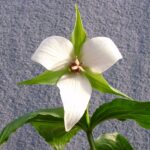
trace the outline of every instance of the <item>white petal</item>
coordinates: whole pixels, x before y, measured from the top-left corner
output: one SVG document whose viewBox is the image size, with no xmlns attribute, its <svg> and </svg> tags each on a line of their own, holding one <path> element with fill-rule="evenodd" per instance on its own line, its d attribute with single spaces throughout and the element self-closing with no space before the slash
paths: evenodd
<svg viewBox="0 0 150 150">
<path fill-rule="evenodd" d="M 60 91 L 61 98 L 64 106 L 64 112 L 65 112 L 64 116 L 65 126 L 65 130 L 68 131 L 80 120 L 84 113 L 86 109 L 91 96 L 92 90 L 91 86 L 87 78 L 79 74 L 69 74 L 71 75 L 66 75 L 64 76 L 58 81 L 57 86 L 59 87 Z"/>
<path fill-rule="evenodd" d="M 42 41 L 42 42 L 35 52 L 31 58 L 34 61 L 41 64 L 42 65 L 47 69 L 50 70 L 57 70 L 62 68 L 70 61 L 71 57 L 72 56 L 70 56 L 73 51 L 73 46 L 71 42 L 67 39 L 63 37 L 57 36 L 51 36 Z"/>
<path fill-rule="evenodd" d="M 114 64 L 120 59 L 122 58 L 122 56 L 117 47 L 112 40 L 106 37 L 97 37 L 87 40 L 83 46 L 82 51 L 82 61 L 83 65 L 88 67 L 94 72 L 101 73 L 108 69 L 109 68 Z"/>
</svg>

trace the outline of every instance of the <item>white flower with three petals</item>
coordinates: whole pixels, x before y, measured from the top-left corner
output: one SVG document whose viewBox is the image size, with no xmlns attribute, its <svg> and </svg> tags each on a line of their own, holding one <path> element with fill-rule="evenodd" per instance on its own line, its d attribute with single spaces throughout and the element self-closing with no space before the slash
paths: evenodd
<svg viewBox="0 0 150 150">
<path fill-rule="evenodd" d="M 52 36 L 45 39 L 40 45 L 33 55 L 31 59 L 36 62 L 42 65 L 48 70 L 52 71 L 56 71 L 67 67 L 71 72 L 61 77 L 57 83 L 58 88 L 60 89 L 60 93 L 64 108 L 64 114 L 65 130 L 67 131 L 71 130 L 74 125 L 80 120 L 84 113 L 86 109 L 90 99 L 92 91 L 91 85 L 88 79 L 82 73 L 84 70 L 84 68 L 88 68 L 92 71 L 96 73 L 102 73 L 109 68 L 120 59 L 123 58 L 117 47 L 112 40 L 106 37 L 97 37 L 86 40 L 81 49 L 81 53 L 79 57 L 74 56 L 74 51 L 72 43 L 67 39 L 63 37 L 57 36 Z"/>
</svg>

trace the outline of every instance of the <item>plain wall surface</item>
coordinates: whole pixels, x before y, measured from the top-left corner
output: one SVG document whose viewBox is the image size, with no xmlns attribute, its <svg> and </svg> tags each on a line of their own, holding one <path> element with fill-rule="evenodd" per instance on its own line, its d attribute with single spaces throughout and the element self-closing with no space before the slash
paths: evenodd
<svg viewBox="0 0 150 150">
<path fill-rule="evenodd" d="M 42 86 L 38 85 L 34 86 L 17 86 L 16 82 L 30 78 L 40 73 L 45 70 L 41 65 L 32 62 L 30 58 L 42 40 L 51 35 L 57 35 L 69 38 L 73 28 L 75 15 L 74 5 L 77 1 L 79 7 L 85 28 L 87 31 L 89 38 L 100 36 L 110 37 L 116 44 L 119 48 L 124 58 L 118 62 L 103 74 L 111 85 L 138 100 L 150 100 L 150 16 L 150 0 L 83 0 L 79 1 L 71 0 L 0 0 L 0 82 L 0 131 L 9 122 L 21 115 L 39 109 L 37 108 L 57 107 L 62 105 L 58 89 L 54 86 Z M 105 122 L 100 126 L 95 129 L 94 133 L 95 137 L 102 133 L 118 131 L 128 138 L 136 150 L 150 150 L 150 131 L 140 128 L 135 122 L 131 121 L 121 122 L 113 120 Z M 25 125 L 12 135 L 8 142 L 3 148 L 3 150 L 47 150 L 51 149 L 35 131 L 30 125 Z M 87 150 L 89 147 L 84 133 L 80 131 L 67 146 L 65 150 Z M 113 96 L 108 95 L 104 95 L 96 91 L 93 91 L 90 103 L 91 109 L 90 108 L 91 114 L 99 105 L 112 100 Z"/>
</svg>

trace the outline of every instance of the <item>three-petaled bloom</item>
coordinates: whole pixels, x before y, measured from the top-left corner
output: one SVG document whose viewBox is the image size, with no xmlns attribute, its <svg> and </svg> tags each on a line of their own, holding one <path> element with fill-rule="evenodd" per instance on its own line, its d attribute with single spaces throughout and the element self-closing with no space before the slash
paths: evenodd
<svg viewBox="0 0 150 150">
<path fill-rule="evenodd" d="M 39 63 L 44 66 L 47 70 L 56 71 L 67 67 L 70 72 L 62 76 L 57 83 L 58 88 L 60 89 L 60 93 L 61 97 L 64 107 L 64 114 L 65 130 L 68 131 L 80 120 L 84 113 L 86 109 L 90 99 L 92 91 L 91 85 L 88 79 L 82 72 L 87 68 L 96 73 L 101 73 L 109 68 L 120 59 L 122 58 L 122 56 L 118 49 L 112 40 L 108 38 L 104 37 L 97 37 L 90 39 L 86 40 L 81 49 L 81 53 L 79 57 L 74 56 L 74 51 L 72 43 L 67 39 L 63 37 L 57 36 L 52 36 L 45 39 L 40 45 L 32 57 L 32 60 Z"/>
</svg>

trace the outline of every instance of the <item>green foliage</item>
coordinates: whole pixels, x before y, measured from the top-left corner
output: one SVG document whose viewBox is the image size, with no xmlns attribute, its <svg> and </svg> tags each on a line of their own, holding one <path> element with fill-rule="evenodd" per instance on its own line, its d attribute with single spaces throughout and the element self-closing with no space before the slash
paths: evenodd
<svg viewBox="0 0 150 150">
<path fill-rule="evenodd" d="M 32 78 L 33 79 L 23 81 L 16 84 L 21 85 L 28 85 L 39 84 L 43 84 L 52 85 L 56 84 L 60 77 L 66 73 L 67 71 L 65 68 L 64 70 L 54 71 L 49 71 L 47 70 L 42 73 L 41 74 L 37 76 Z"/>
<path fill-rule="evenodd" d="M 68 142 L 70 141 L 70 139 L 81 129 L 78 127 L 74 127 L 70 132 L 66 132 L 64 126 L 63 113 L 64 115 L 63 108 L 58 108 L 56 109 L 45 109 L 30 113 L 27 114 L 15 120 L 10 123 L 4 128 L 0 134 L 0 144 L 2 144 L 6 142 L 12 133 L 22 126 L 27 123 L 30 123 L 38 132 L 45 140 L 47 142 L 51 145 L 56 149 L 59 150 L 63 149 L 64 145 Z"/>
<path fill-rule="evenodd" d="M 82 73 L 89 79 L 92 87 L 93 88 L 103 93 L 107 93 L 117 95 L 125 98 L 119 98 L 115 99 L 111 102 L 104 104 L 97 109 L 94 113 L 90 119 L 88 112 L 88 107 L 86 112 L 80 120 L 74 127 L 70 132 L 66 132 L 64 126 L 64 112 L 63 108 L 49 109 L 45 109 L 30 113 L 18 118 L 10 123 L 1 131 L 0 136 L 0 146 L 7 141 L 11 135 L 13 133 L 19 128 L 25 124 L 30 123 L 46 142 L 52 146 L 57 150 L 61 150 L 64 149 L 65 144 L 69 142 L 72 137 L 79 131 L 83 129 L 87 134 L 91 149 L 95 150 L 95 146 L 97 150 L 133 150 L 132 146 L 129 143 L 126 138 L 118 133 L 104 134 L 94 141 L 92 134 L 92 129 L 100 123 L 107 120 L 112 119 L 117 119 L 123 121 L 128 120 L 126 119 L 131 119 L 135 121 L 141 126 L 146 129 L 150 129 L 150 102 L 141 102 L 135 101 L 131 98 L 125 94 L 114 88 L 106 81 L 102 74 L 93 73 L 89 69 L 85 68 L 85 72 Z M 83 26 L 79 10 L 77 5 L 75 6 L 76 14 L 76 19 L 73 31 L 71 37 L 71 41 L 74 47 L 74 55 L 80 59 L 80 52 L 83 44 L 86 40 L 87 34 Z M 41 84 L 52 85 L 56 84 L 60 77 L 69 72 L 66 68 L 58 71 L 46 71 L 39 75 L 29 80 L 27 80 L 17 83 L 20 85 L 26 85 Z"/>
<path fill-rule="evenodd" d="M 106 93 L 113 94 L 128 98 L 129 99 L 133 99 L 131 98 L 125 94 L 114 88 L 109 84 L 103 76 L 102 74 L 94 73 L 88 70 L 86 70 L 85 73 L 86 76 L 89 80 L 93 88 L 103 93 Z"/>
<path fill-rule="evenodd" d="M 133 101 L 125 99 L 117 98 L 119 99 L 114 99 L 112 102 L 106 103 L 99 107 L 94 113 L 91 119 L 91 127 L 93 128 L 100 123 L 106 120 L 113 119 L 123 120 L 123 121 L 127 119 L 131 119 L 136 121 L 139 125 L 143 127 L 143 128 L 150 129 L 150 102 L 143 102 Z"/>
<path fill-rule="evenodd" d="M 56 119 L 51 119 L 51 117 L 47 116 L 38 116 L 36 119 L 35 117 L 32 123 L 31 123 L 32 125 L 45 140 L 48 143 L 53 146 L 56 150 L 60 150 L 64 149 L 65 144 L 69 142 L 72 137 L 80 130 L 78 126 L 77 128 L 76 125 L 71 131 L 67 132 L 65 131 L 64 127 L 64 123 L 62 122 L 57 121 L 57 119 L 55 120 Z"/>
<path fill-rule="evenodd" d="M 117 133 L 108 133 L 101 136 L 95 141 L 95 145 L 97 150 L 133 150 L 132 146 L 129 143 L 125 137 L 124 137 L 120 134 L 116 132 Z"/>
<path fill-rule="evenodd" d="M 74 48 L 74 52 L 76 56 L 79 56 L 80 52 L 80 50 L 82 46 L 86 39 L 86 37 L 87 35 L 82 23 L 82 22 L 79 10 L 77 5 L 75 5 L 76 15 L 76 19 L 74 29 L 72 33 L 71 40 L 71 41 L 73 44 Z"/>
</svg>

